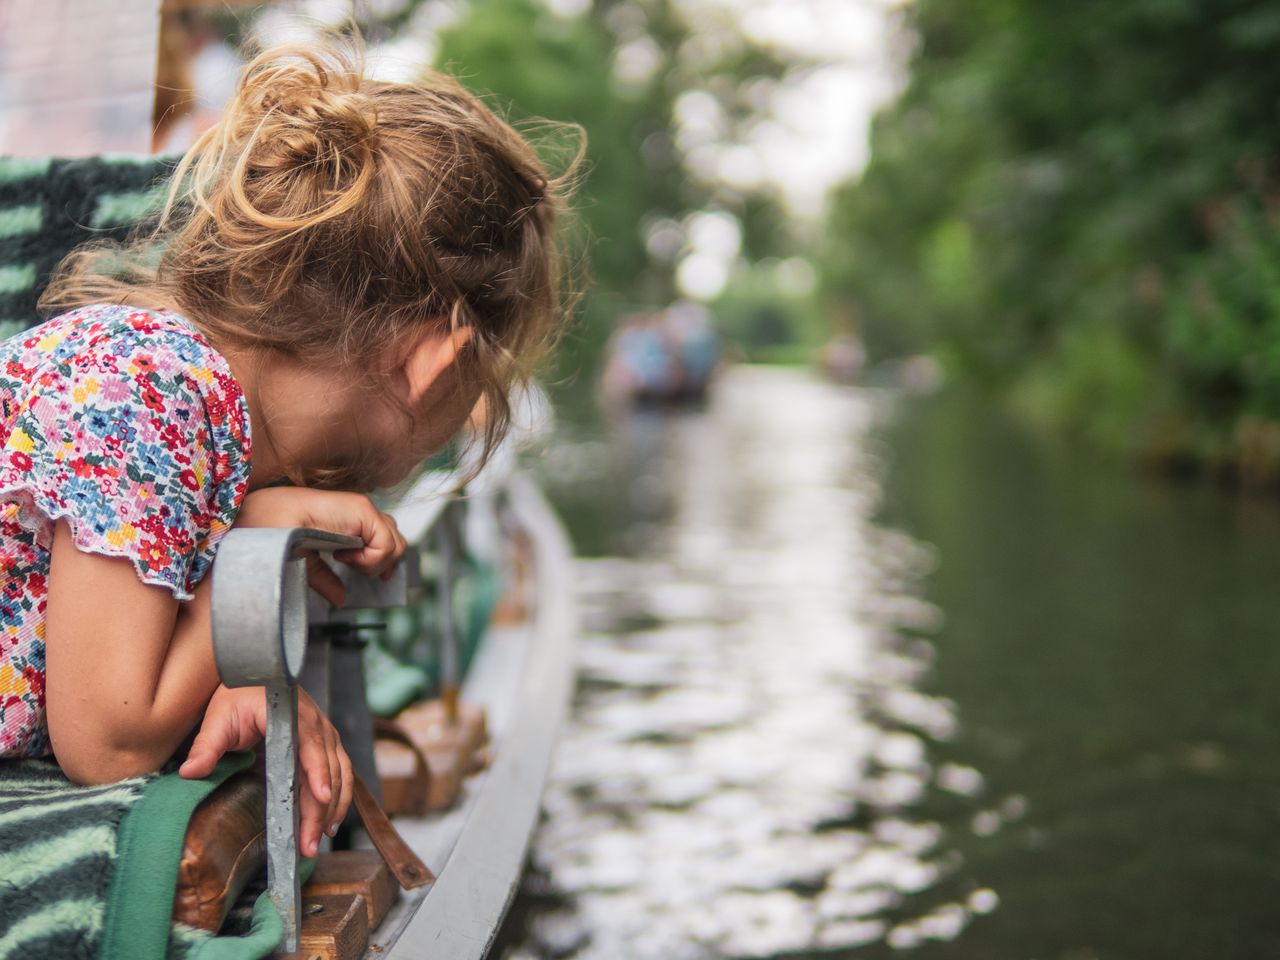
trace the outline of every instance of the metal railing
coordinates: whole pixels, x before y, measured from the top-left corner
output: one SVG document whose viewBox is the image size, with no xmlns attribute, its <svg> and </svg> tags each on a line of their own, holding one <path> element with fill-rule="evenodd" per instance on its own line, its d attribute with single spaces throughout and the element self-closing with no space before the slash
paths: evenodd
<svg viewBox="0 0 1280 960">
<path fill-rule="evenodd" d="M 305 556 L 360 546 L 358 539 L 310 529 L 233 529 L 224 537 L 213 573 L 213 644 L 221 681 L 228 686 L 263 686 L 267 689 L 268 719 L 265 747 L 268 891 L 284 922 L 283 950 L 296 951 L 301 911 L 298 848 L 297 718 L 298 688 L 301 684 L 335 724 L 355 769 L 376 793 L 378 784 L 373 760 L 372 723 L 366 703 L 361 644 L 353 641 L 362 628 L 353 611 L 407 605 L 420 580 L 421 560 L 430 555 L 435 561 L 440 623 L 435 635 L 440 673 L 440 694 L 449 710 L 456 711 L 462 652 L 453 609 L 453 591 L 469 527 L 496 530 L 499 524 L 468 524 L 467 511 L 497 517 L 506 484 L 514 470 L 515 454 L 494 457 L 463 496 L 441 492 L 452 488 L 451 474 L 426 473 L 390 511 L 411 546 L 389 581 L 363 576 L 347 568 L 338 570 L 348 589 L 343 608 L 331 608 L 307 589 Z M 473 544 L 480 551 L 490 544 Z"/>
</svg>

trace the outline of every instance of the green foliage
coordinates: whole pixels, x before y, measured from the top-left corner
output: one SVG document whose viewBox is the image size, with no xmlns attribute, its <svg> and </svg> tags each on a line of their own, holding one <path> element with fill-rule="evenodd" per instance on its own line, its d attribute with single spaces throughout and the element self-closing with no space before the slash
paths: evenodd
<svg viewBox="0 0 1280 960">
<path fill-rule="evenodd" d="M 1115 449 L 1181 456 L 1230 445 L 1241 417 L 1280 418 L 1280 242 L 1272 213 L 1279 195 L 1272 179 L 1280 138 L 1280 74 L 1267 65 L 1280 31 L 1280 11 L 1259 0 L 1086 0 L 1069 4 L 1035 4 L 1021 0 L 919 0 L 909 14 L 918 43 L 902 98 L 875 121 L 872 162 L 859 181 L 843 187 L 833 205 L 822 281 L 827 298 L 857 303 L 866 317 L 869 347 L 882 355 L 932 348 L 965 376 L 1014 390 L 1041 414 Z M 1172 444 L 1172 435 L 1218 438 Z"/>
<path fill-rule="evenodd" d="M 731 131 L 755 117 L 747 89 L 752 81 L 775 79 L 794 66 L 728 31 L 712 56 L 697 52 L 697 28 L 671 0 L 597 0 L 583 16 L 559 17 L 538 0 L 471 0 L 460 20 L 443 33 L 436 64 L 489 98 L 502 114 L 518 124 L 536 117 L 581 126 L 588 142 L 575 209 L 579 230 L 578 252 L 590 268 L 580 285 L 589 292 L 562 356 L 570 358 L 565 367 L 592 367 L 618 316 L 639 308 L 666 306 L 675 296 L 674 271 L 677 250 L 654 257 L 646 248 L 646 231 L 654 223 L 680 224 L 689 214 L 706 209 L 724 210 L 737 217 L 743 228 L 745 255 L 749 258 L 790 254 L 787 231 L 775 199 L 764 192 L 741 193 L 687 175 L 677 142 L 674 106 L 680 95 L 695 89 L 714 97 Z M 614 67 L 621 50 L 640 40 L 659 58 L 650 78 L 627 83 L 620 80 Z"/>
<path fill-rule="evenodd" d="M 463 19 L 443 34 L 437 63 L 472 88 L 486 93 L 499 112 L 519 126 L 528 127 L 537 140 L 537 117 L 581 127 L 588 141 L 584 169 L 578 173 L 588 186 L 575 200 L 576 258 L 585 259 L 589 250 L 592 277 L 602 290 L 630 292 L 663 283 L 653 276 L 637 225 L 653 204 L 653 193 L 637 186 L 650 186 L 639 143 L 644 125 L 642 104 L 619 97 L 610 82 L 614 42 L 599 20 L 584 17 L 567 20 L 553 17 L 532 0 L 477 0 Z M 598 302 L 586 307 L 586 343 L 579 342 L 589 353 L 599 348 L 609 321 Z M 565 134 L 547 130 L 553 142 L 562 142 Z M 550 162 L 564 164 L 563 151 Z M 580 275 L 575 281 L 584 287 L 589 278 Z"/>
<path fill-rule="evenodd" d="M 1090 328 L 1073 326 L 1064 329 L 1056 350 L 1024 369 L 1013 390 L 1022 409 L 1037 419 L 1052 424 L 1060 422 L 1063 411 L 1088 412 L 1088 416 L 1078 416 L 1072 425 L 1088 440 L 1102 448 L 1132 455 L 1147 453 L 1148 445 L 1144 431 L 1159 408 L 1161 386 L 1150 357 L 1135 349 L 1131 340 L 1112 327 Z"/>
<path fill-rule="evenodd" d="M 1187 261 L 1185 277 L 1170 302 L 1168 336 L 1171 363 L 1188 389 L 1204 397 L 1211 405 L 1280 421 L 1280 236 L 1273 218 L 1248 198 L 1232 204 L 1214 247 Z"/>
<path fill-rule="evenodd" d="M 739 272 L 713 306 L 721 332 L 730 339 L 748 361 L 811 363 L 815 352 L 829 338 L 828 318 L 810 293 L 790 291 L 779 275 L 787 269 L 785 264 L 768 257 Z"/>
</svg>

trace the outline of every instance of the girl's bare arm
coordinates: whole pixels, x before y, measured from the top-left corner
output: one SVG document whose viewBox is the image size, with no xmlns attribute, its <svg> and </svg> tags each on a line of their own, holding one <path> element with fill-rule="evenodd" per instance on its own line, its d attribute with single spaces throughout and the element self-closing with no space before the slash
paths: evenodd
<svg viewBox="0 0 1280 960">
<path fill-rule="evenodd" d="M 57 760 L 68 777 L 80 783 L 105 783 L 159 769 L 198 722 L 202 725 L 181 774 L 188 777 L 205 777 L 224 751 L 250 748 L 265 732 L 265 704 L 262 688 L 228 689 L 219 685 L 211 639 L 211 578 L 205 577 L 188 603 L 178 603 L 166 589 L 141 583 L 129 561 L 79 551 L 65 522 L 55 527 L 46 616 L 46 707 L 49 732 Z M 391 518 L 378 512 L 366 497 L 345 493 L 276 489 L 247 496 L 240 519 L 245 526 L 315 526 L 361 536 L 366 546 L 342 554 L 341 559 L 368 574 L 386 574 L 406 547 Z M 305 855 L 314 854 L 322 831 L 331 832 L 346 813 L 353 789 L 350 762 L 330 721 L 302 691 L 299 700 L 299 762 L 306 776 L 302 780 L 300 845 Z M 341 599 L 342 583 L 318 560 L 312 574 L 313 586 L 336 603 Z"/>
<path fill-rule="evenodd" d="M 130 561 L 77 550 L 66 522 L 56 524 L 52 554 L 46 622 L 46 710 L 54 752 L 67 775 L 81 782 L 108 782 L 159 768 L 196 724 L 219 683 L 211 641 L 211 578 L 207 577 L 196 588 L 193 601 L 179 604 L 165 589 L 141 583 Z M 362 495 L 279 487 L 247 496 L 238 526 L 312 526 L 360 536 L 367 546 L 339 554 L 339 559 L 369 574 L 385 574 L 406 548 L 393 522 Z M 313 571 L 313 585 L 331 599 L 340 599 L 341 583 L 320 564 Z"/>
<path fill-rule="evenodd" d="M 181 605 L 167 590 L 142 583 L 129 560 L 86 553 L 76 548 L 66 522 L 57 523 L 52 550 L 46 623 L 46 709 L 50 735 L 57 760 L 70 778 L 83 783 L 108 782 L 158 769 L 195 725 L 219 682 L 212 651 L 210 617 L 211 581 L 206 576 L 190 602 Z"/>
</svg>

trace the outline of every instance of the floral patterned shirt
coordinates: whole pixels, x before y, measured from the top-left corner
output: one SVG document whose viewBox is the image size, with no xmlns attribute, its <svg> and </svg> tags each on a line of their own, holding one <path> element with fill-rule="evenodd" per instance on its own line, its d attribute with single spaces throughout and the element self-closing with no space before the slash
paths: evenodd
<svg viewBox="0 0 1280 960">
<path fill-rule="evenodd" d="M 81 551 L 130 559 L 142 581 L 168 589 L 177 599 L 187 599 L 209 568 L 218 543 L 236 517 L 246 489 L 251 462 L 247 403 L 224 358 L 179 314 L 123 306 L 90 306 L 66 313 L 0 344 L 0 757 L 43 756 L 50 752 L 44 714 L 45 608 L 54 521 L 66 519 Z"/>
</svg>

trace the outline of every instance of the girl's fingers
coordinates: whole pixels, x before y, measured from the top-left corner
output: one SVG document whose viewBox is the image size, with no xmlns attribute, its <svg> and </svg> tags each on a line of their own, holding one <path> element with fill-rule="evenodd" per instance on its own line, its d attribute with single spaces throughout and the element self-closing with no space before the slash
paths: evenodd
<svg viewBox="0 0 1280 960">
<path fill-rule="evenodd" d="M 299 852 L 304 856 L 316 856 L 320 838 L 327 824 L 327 810 L 330 798 L 329 774 L 326 765 L 322 773 L 314 765 L 314 756 L 310 766 L 304 761 L 302 787 L 299 791 Z"/>
<path fill-rule="evenodd" d="M 225 735 L 215 734 L 206 721 L 191 746 L 187 758 L 181 765 L 179 769 L 180 776 L 187 779 L 202 779 L 211 773 L 219 759 L 227 750 Z"/>
<path fill-rule="evenodd" d="M 394 558 L 397 560 L 405 555 L 408 545 L 407 540 L 399 530 L 394 517 L 389 515 L 385 515 L 394 538 Z M 394 570 L 394 561 L 381 575 L 384 580 L 390 579 Z"/>
<path fill-rule="evenodd" d="M 316 554 L 309 551 L 306 558 L 308 585 L 334 607 L 341 607 L 346 598 L 346 588 L 336 573 Z"/>
<path fill-rule="evenodd" d="M 336 730 L 308 695 L 303 692 L 299 701 L 300 750 L 299 759 L 314 798 L 322 807 L 316 815 L 322 831 L 327 833 L 335 820 L 345 785 L 346 775 L 341 758 L 345 756 Z"/>
<path fill-rule="evenodd" d="M 381 575 L 389 572 L 407 547 L 407 542 L 400 534 L 393 518 L 384 514 L 376 514 L 376 518 L 361 532 L 366 544 L 362 548 L 335 552 L 334 558 L 348 564 L 368 575 Z"/>
<path fill-rule="evenodd" d="M 380 512 L 367 496 L 350 492 L 326 491 L 303 488 L 278 488 L 273 490 L 258 491 L 246 498 L 246 505 L 241 509 L 240 522 L 246 526 L 302 525 L 360 537 L 364 544 L 361 548 L 335 552 L 334 558 L 370 575 L 379 575 L 391 568 L 404 551 L 406 543 L 396 527 L 394 518 Z M 316 571 L 311 585 L 332 603 L 338 604 L 336 578 L 329 578 L 313 564 L 309 564 L 309 572 Z"/>
<path fill-rule="evenodd" d="M 299 755 L 299 762 L 305 776 L 304 778 L 314 799 L 327 807 L 332 797 L 332 776 L 327 747 L 323 737 L 313 729 L 310 733 L 300 736 Z M 322 810 L 319 819 L 323 819 Z"/>
<path fill-rule="evenodd" d="M 306 782 L 299 795 L 299 828 L 298 841 L 299 851 L 303 856 L 310 857 L 317 855 L 320 837 L 325 827 L 325 810 L 327 803 L 318 800 Z"/>
<path fill-rule="evenodd" d="M 212 752 L 200 751 L 193 745 L 192 749 L 187 758 L 179 768 L 180 777 L 187 779 L 202 779 L 212 772 L 220 755 Z"/>
<path fill-rule="evenodd" d="M 187 758 L 179 768 L 180 776 L 187 779 L 202 779 L 212 772 L 218 760 L 229 750 L 240 748 L 243 738 L 237 716 L 234 712 L 222 708 L 222 701 L 215 699 L 206 711 L 199 731 L 192 743 Z"/>
<path fill-rule="evenodd" d="M 330 826 L 334 823 L 335 813 L 340 801 L 341 792 L 343 785 L 343 772 L 338 756 L 339 747 L 337 734 L 331 725 L 325 723 L 326 755 L 330 770 L 330 800 L 325 813 L 326 818 L 323 827 L 326 833 L 330 832 Z"/>
<path fill-rule="evenodd" d="M 398 556 L 403 557 L 408 548 L 408 541 L 404 534 L 399 529 L 397 524 L 395 527 L 395 532 L 398 542 Z M 392 522 L 394 523 L 394 518 Z"/>
<path fill-rule="evenodd" d="M 351 804 L 354 788 L 354 777 L 351 761 L 344 748 L 339 744 L 337 749 L 342 775 L 342 784 L 337 806 L 331 825 L 335 833 L 337 827 L 346 816 Z"/>
</svg>

